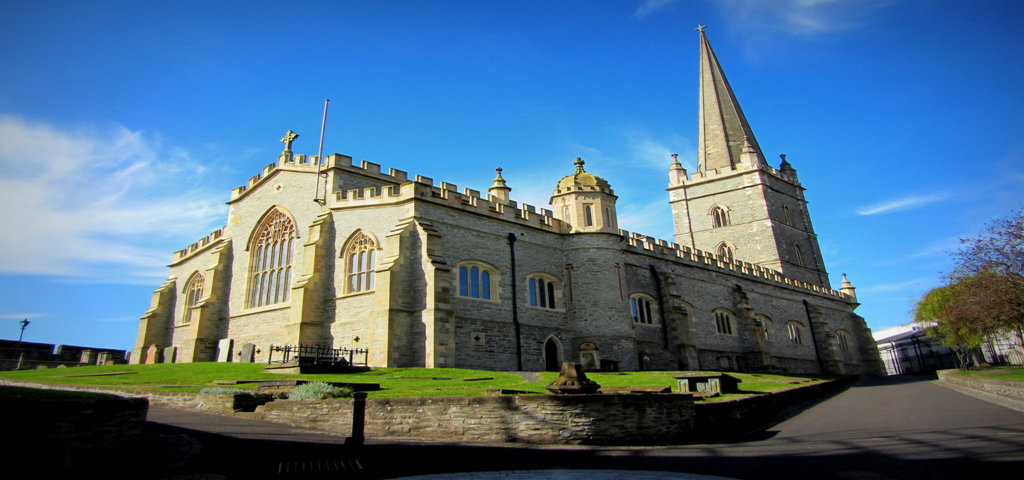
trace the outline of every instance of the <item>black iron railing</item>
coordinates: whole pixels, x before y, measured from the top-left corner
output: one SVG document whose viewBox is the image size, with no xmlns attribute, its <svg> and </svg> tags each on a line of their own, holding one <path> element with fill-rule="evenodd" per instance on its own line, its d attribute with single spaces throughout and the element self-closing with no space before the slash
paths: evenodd
<svg viewBox="0 0 1024 480">
<path fill-rule="evenodd" d="M 285 363 L 297 360 L 300 364 L 308 364 L 315 365 L 319 364 L 330 365 L 367 366 L 368 349 L 333 348 L 327 345 L 271 345 L 268 357 L 268 363 Z M 275 361 L 275 353 L 281 354 Z"/>
</svg>

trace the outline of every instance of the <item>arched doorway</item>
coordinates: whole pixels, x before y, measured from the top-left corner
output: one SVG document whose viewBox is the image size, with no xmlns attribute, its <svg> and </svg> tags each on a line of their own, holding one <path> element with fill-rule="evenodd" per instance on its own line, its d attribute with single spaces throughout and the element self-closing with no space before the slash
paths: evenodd
<svg viewBox="0 0 1024 480">
<path fill-rule="evenodd" d="M 545 343 L 544 349 L 545 367 L 545 371 L 560 371 L 562 360 L 562 354 L 561 347 L 557 340 L 553 337 L 549 337 Z"/>
</svg>

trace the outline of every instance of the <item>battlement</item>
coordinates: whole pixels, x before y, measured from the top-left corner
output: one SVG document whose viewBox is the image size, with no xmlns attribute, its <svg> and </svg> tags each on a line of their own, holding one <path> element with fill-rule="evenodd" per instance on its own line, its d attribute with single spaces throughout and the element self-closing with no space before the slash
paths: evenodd
<svg viewBox="0 0 1024 480">
<path fill-rule="evenodd" d="M 687 173 L 678 175 L 678 180 L 673 181 L 672 186 L 695 184 L 715 179 L 738 175 L 749 172 L 758 170 L 763 171 L 780 180 L 800 186 L 796 178 L 783 172 L 776 168 L 770 166 L 758 167 L 750 167 L 741 164 L 735 169 L 713 169 L 703 172 L 696 172 L 692 174 Z"/>
<path fill-rule="evenodd" d="M 205 250 L 209 247 L 217 243 L 223 236 L 225 227 L 222 227 L 184 249 L 174 252 L 173 257 L 172 266 Z"/>
<path fill-rule="evenodd" d="M 730 262 L 713 253 L 695 249 L 645 235 L 631 232 L 624 230 L 619 230 L 619 234 L 624 237 L 626 245 L 630 248 L 641 250 L 667 259 L 680 260 L 692 264 L 698 264 L 707 268 L 715 269 L 758 279 L 759 281 L 785 285 L 837 298 L 844 301 L 848 300 L 847 296 L 839 291 L 825 288 L 818 285 L 811 284 L 783 276 L 780 272 L 751 263 L 738 260 Z"/>
<path fill-rule="evenodd" d="M 552 210 L 511 201 L 505 202 L 492 195 L 484 195 L 478 190 L 466 188 L 460 193 L 457 185 L 444 182 L 435 187 L 433 178 L 416 175 L 413 180 L 397 185 L 389 185 L 337 191 L 329 198 L 328 207 L 336 209 L 398 203 L 414 199 L 424 200 L 454 208 L 550 231 L 556 233 L 568 233 L 568 226 L 562 221 L 554 217 Z"/>
</svg>

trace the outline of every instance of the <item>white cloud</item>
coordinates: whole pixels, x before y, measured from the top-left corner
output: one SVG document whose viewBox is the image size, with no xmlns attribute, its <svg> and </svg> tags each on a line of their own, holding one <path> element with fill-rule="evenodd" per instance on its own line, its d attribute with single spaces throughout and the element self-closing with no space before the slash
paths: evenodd
<svg viewBox="0 0 1024 480">
<path fill-rule="evenodd" d="M 225 218 L 224 192 L 204 192 L 195 185 L 200 167 L 182 148 L 164 146 L 160 137 L 116 126 L 99 131 L 80 130 L 72 132 L 6 115 L 0 115 L 0 171 L 0 223 L 5 226 L 4 236 L 0 236 L 0 272 L 59 275 L 131 283 L 166 276 L 165 266 L 172 250 L 181 248 L 220 226 Z"/>
<path fill-rule="evenodd" d="M 919 208 L 927 205 L 942 201 L 948 198 L 948 194 L 940 193 L 941 194 L 919 195 L 915 195 L 862 207 L 857 210 L 858 215 L 871 215 Z"/>
<path fill-rule="evenodd" d="M 663 9 L 671 4 L 676 2 L 678 0 L 644 0 L 634 13 L 634 18 L 641 19 L 645 18 L 653 13 Z"/>
<path fill-rule="evenodd" d="M 900 292 L 908 290 L 917 290 L 924 286 L 934 283 L 937 279 L 933 276 L 923 277 L 897 283 L 881 284 L 858 288 L 858 293 L 873 292 Z"/>
<path fill-rule="evenodd" d="M 691 172 L 696 170 L 695 161 L 697 154 L 693 145 L 686 139 L 678 135 L 672 135 L 662 138 L 656 138 L 644 132 L 634 131 L 626 134 L 629 151 L 628 156 L 631 163 L 667 172 L 672 161 L 671 154 L 678 154 L 680 163 Z"/>
<path fill-rule="evenodd" d="M 879 11 L 895 3 L 897 0 L 861 0 L 856 2 L 845 0 L 719 0 L 714 2 L 723 13 L 723 18 L 732 23 L 732 27 L 746 29 L 805 35 L 811 35 L 856 29 L 874 21 Z"/>
</svg>

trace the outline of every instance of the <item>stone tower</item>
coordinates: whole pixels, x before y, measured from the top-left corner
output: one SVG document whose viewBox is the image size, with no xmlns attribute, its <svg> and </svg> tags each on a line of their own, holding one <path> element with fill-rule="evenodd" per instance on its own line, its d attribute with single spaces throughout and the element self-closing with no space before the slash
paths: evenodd
<svg viewBox="0 0 1024 480">
<path fill-rule="evenodd" d="M 570 225 L 572 233 L 581 232 L 595 232 L 618 233 L 617 218 L 615 207 L 616 197 L 608 182 L 602 178 L 592 175 L 584 170 L 584 161 L 578 157 L 575 161 L 576 171 L 560 180 L 550 200 L 555 216 Z"/>
<path fill-rule="evenodd" d="M 676 159 L 669 170 L 669 190 L 677 243 L 719 255 L 733 261 L 744 261 L 782 272 L 783 276 L 829 288 L 829 282 L 797 173 L 783 156 L 779 168 L 769 167 L 702 28 L 699 28 L 700 56 L 698 171 L 690 176 Z"/>
</svg>

